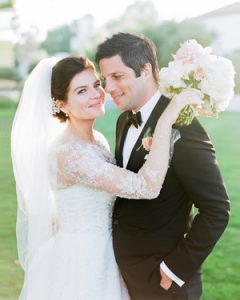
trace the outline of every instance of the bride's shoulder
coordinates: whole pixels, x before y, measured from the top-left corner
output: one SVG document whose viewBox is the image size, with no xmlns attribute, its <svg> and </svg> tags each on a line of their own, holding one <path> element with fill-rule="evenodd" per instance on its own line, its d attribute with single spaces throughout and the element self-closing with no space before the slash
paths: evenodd
<svg viewBox="0 0 240 300">
<path fill-rule="evenodd" d="M 100 132 L 96 130 L 94 130 L 94 135 L 97 141 L 101 144 L 106 147 L 109 152 L 110 150 L 109 144 L 105 136 Z"/>
<path fill-rule="evenodd" d="M 81 151 L 83 151 L 85 147 L 84 143 L 82 143 L 75 138 L 74 137 L 74 136 L 70 134 L 63 133 L 57 137 L 52 143 L 49 149 L 49 153 L 51 153 L 55 155 L 56 156 L 60 156 L 64 155 L 68 156 L 74 152 L 78 152 L 80 155 Z"/>
</svg>

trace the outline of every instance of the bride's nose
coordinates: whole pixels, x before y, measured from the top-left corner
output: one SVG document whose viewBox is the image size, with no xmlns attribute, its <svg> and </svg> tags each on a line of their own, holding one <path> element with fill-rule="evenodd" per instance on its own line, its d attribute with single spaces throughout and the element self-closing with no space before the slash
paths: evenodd
<svg viewBox="0 0 240 300">
<path fill-rule="evenodd" d="M 105 97 L 105 93 L 103 89 L 101 88 L 97 88 L 99 89 L 93 89 L 92 94 L 92 98 L 94 99 L 103 98 Z"/>
</svg>

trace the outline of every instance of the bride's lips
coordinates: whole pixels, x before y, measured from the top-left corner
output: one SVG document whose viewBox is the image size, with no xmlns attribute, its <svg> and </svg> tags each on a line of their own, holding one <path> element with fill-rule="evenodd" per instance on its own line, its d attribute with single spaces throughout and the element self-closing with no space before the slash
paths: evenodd
<svg viewBox="0 0 240 300">
<path fill-rule="evenodd" d="M 102 102 L 99 102 L 92 104 L 87 107 L 91 108 L 98 108 L 102 107 L 103 103 Z"/>
</svg>

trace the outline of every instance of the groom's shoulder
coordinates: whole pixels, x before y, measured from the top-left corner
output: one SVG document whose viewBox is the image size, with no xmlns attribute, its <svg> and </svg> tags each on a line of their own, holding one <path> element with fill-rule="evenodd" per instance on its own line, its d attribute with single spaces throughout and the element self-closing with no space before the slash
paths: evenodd
<svg viewBox="0 0 240 300">
<path fill-rule="evenodd" d="M 208 134 L 205 129 L 197 118 L 195 117 L 191 123 L 191 124 L 187 126 L 183 126 L 173 125 L 173 128 L 178 130 L 180 133 L 182 139 L 181 140 L 183 143 L 187 141 L 196 142 L 201 142 L 205 141 L 209 142 L 210 140 L 210 136 L 209 138 Z M 160 102 L 163 109 L 164 110 L 165 110 L 171 100 L 171 99 L 163 95 L 162 94 L 159 102 Z"/>
<path fill-rule="evenodd" d="M 191 145 L 195 145 L 197 147 L 204 148 L 204 144 L 212 147 L 212 143 L 210 138 L 208 134 L 202 125 L 196 117 L 195 117 L 189 126 L 178 126 L 174 125 L 173 128 L 178 129 L 180 133 L 181 139 L 181 143 L 179 143 L 188 147 Z"/>
</svg>

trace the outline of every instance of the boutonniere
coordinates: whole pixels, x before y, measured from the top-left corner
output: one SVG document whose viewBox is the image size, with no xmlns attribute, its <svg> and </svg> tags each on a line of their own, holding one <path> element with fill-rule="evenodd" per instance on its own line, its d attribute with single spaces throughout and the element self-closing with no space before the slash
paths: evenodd
<svg viewBox="0 0 240 300">
<path fill-rule="evenodd" d="M 137 151 L 141 149 L 142 146 L 148 153 L 150 150 L 152 145 L 153 137 L 153 133 L 151 133 L 151 127 L 149 127 L 145 133 L 140 146 L 137 150 Z"/>
<path fill-rule="evenodd" d="M 151 149 L 151 148 L 153 140 L 153 135 L 151 127 L 149 127 L 145 133 L 140 146 L 137 150 L 137 151 L 141 149 L 143 147 L 148 153 Z M 169 166 L 173 156 L 174 148 L 175 143 L 181 138 L 180 131 L 176 129 L 172 129 L 171 137 L 170 141 Z M 143 158 L 147 160 L 148 154 Z"/>
</svg>

